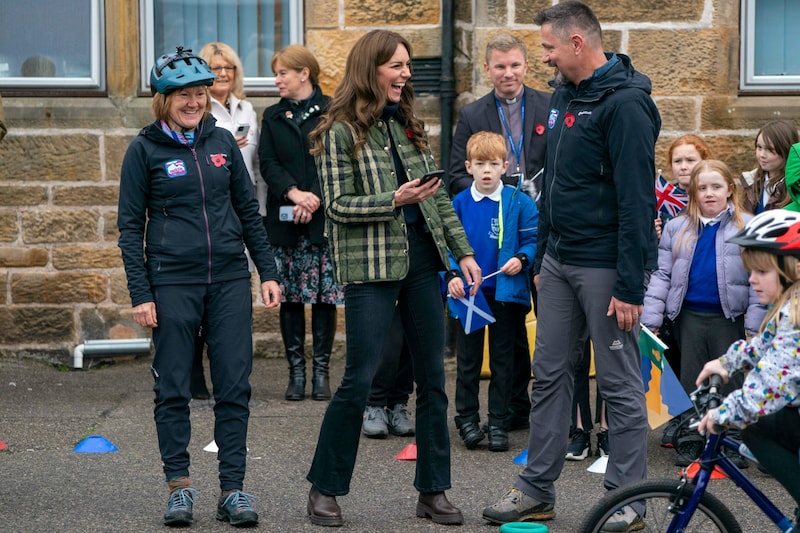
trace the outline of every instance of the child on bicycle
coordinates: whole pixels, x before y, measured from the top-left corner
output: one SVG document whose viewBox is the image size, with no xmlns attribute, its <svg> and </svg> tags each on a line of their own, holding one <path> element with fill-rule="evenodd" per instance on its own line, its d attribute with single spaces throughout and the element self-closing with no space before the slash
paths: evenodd
<svg viewBox="0 0 800 533">
<path fill-rule="evenodd" d="M 800 464 L 798 454 L 800 447 L 800 329 L 800 213 L 777 209 L 761 213 L 748 222 L 740 232 L 728 241 L 742 247 L 742 259 L 746 268 L 751 272 L 749 280 L 761 303 L 770 307 L 758 334 L 748 341 L 742 340 L 734 342 L 723 356 L 706 363 L 695 381 L 698 386 L 712 374 L 719 374 L 726 383 L 736 371 L 746 372 L 743 387 L 728 394 L 718 408 L 708 411 L 699 424 L 698 431 L 719 433 L 718 425 L 744 428 L 742 439 L 761 465 L 784 486 L 800 507 Z"/>
</svg>

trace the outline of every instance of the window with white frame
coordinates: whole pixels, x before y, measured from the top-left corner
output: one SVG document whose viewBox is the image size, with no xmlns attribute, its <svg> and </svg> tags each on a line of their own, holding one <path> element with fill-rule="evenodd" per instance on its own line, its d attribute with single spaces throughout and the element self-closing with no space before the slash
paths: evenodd
<svg viewBox="0 0 800 533">
<path fill-rule="evenodd" d="M 800 0 L 742 0 L 741 13 L 740 89 L 745 90 L 800 90 L 800 54 L 797 50 L 796 37 L 800 31 Z"/>
<path fill-rule="evenodd" d="M 0 87 L 43 88 L 69 89 L 74 88 L 102 88 L 104 84 L 102 52 L 102 0 L 0 0 Z"/>
<path fill-rule="evenodd" d="M 175 51 L 176 45 L 191 49 L 197 54 L 207 42 L 218 41 L 228 44 L 236 51 L 243 63 L 246 89 L 274 87 L 274 77 L 270 67 L 271 58 L 274 52 L 290 44 L 296 44 L 302 42 L 302 0 L 140 0 L 145 35 L 142 41 L 142 76 L 143 88 L 149 89 L 149 78 L 150 70 L 156 58 Z"/>
</svg>

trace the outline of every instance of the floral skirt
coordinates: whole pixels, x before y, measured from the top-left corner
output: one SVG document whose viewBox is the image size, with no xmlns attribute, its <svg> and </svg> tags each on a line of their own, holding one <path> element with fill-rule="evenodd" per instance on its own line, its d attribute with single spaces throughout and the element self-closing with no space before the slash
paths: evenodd
<svg viewBox="0 0 800 533">
<path fill-rule="evenodd" d="M 274 246 L 274 253 L 278 271 L 281 281 L 282 301 L 292 303 L 315 304 L 313 303 L 343 304 L 343 292 L 336 282 L 327 242 L 319 245 L 314 244 L 305 237 L 301 235 L 296 246 Z"/>
</svg>

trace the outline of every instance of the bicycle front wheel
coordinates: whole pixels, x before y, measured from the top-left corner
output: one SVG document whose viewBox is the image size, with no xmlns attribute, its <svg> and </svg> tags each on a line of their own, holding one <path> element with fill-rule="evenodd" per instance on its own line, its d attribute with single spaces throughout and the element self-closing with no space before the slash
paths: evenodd
<svg viewBox="0 0 800 533">
<path fill-rule="evenodd" d="M 691 495 L 695 488 L 693 484 L 688 483 L 682 488 L 680 480 L 659 479 L 657 480 L 645 480 L 610 491 L 600 499 L 586 515 L 580 528 L 580 533 L 601 533 L 607 522 L 617 510 L 634 502 L 643 502 L 646 506 L 646 511 L 641 523 L 629 531 L 660 532 L 665 533 L 677 511 Z M 741 528 L 732 514 L 719 499 L 705 492 L 685 531 L 689 533 L 696 532 L 741 533 Z"/>
</svg>

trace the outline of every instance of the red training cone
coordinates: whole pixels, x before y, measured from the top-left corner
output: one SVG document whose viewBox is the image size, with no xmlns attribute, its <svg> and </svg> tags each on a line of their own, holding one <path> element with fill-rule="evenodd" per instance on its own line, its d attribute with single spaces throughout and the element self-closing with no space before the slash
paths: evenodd
<svg viewBox="0 0 800 533">
<path fill-rule="evenodd" d="M 397 455 L 396 459 L 400 460 L 415 461 L 417 458 L 417 447 L 415 443 L 412 443 L 403 448 Z"/>
<path fill-rule="evenodd" d="M 687 467 L 687 476 L 690 478 L 694 478 L 698 471 L 700 467 L 699 463 L 695 461 Z M 711 479 L 723 479 L 727 477 L 725 473 L 716 465 L 711 474 Z"/>
<path fill-rule="evenodd" d="M 4 451 L 8 450 L 8 446 L 2 441 L 0 441 L 0 451 Z"/>
</svg>

